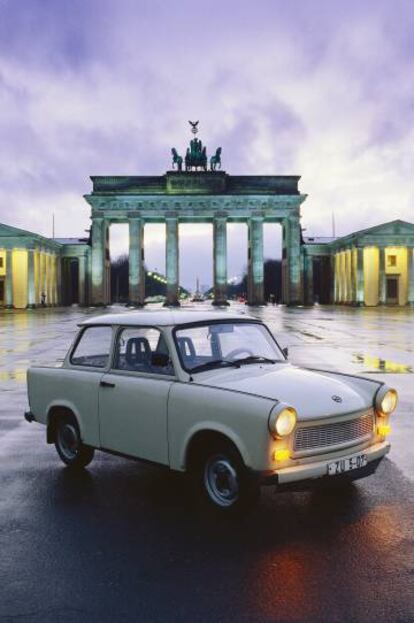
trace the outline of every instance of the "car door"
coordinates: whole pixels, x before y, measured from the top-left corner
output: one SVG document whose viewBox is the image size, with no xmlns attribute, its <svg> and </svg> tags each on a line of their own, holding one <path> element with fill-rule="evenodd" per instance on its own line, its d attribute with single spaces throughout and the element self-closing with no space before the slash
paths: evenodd
<svg viewBox="0 0 414 623">
<path fill-rule="evenodd" d="M 106 325 L 88 326 L 81 331 L 69 356 L 64 372 L 55 379 L 50 387 L 54 395 L 64 399 L 63 404 L 73 410 L 78 420 L 81 431 L 83 443 L 99 448 L 100 443 L 99 422 L 99 398 L 100 382 L 109 365 L 113 333 L 112 326 Z"/>
<path fill-rule="evenodd" d="M 168 354 L 168 350 L 160 330 L 152 327 L 123 327 L 117 332 L 114 354 L 111 368 L 101 379 L 99 391 L 99 412 L 101 448 L 168 465 L 167 407 L 170 388 L 175 378 L 171 362 L 165 366 L 155 366 L 152 362 L 154 353 Z"/>
</svg>

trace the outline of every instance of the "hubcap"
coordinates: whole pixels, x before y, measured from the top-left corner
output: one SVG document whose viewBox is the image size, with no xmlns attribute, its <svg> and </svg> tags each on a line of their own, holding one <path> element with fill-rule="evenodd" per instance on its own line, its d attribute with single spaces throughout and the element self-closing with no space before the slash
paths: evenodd
<svg viewBox="0 0 414 623">
<path fill-rule="evenodd" d="M 68 423 L 60 427 L 59 428 L 58 436 L 59 444 L 61 450 L 65 457 L 70 460 L 74 459 L 77 455 L 79 448 L 79 443 L 77 431 L 75 427 L 72 424 Z"/>
<path fill-rule="evenodd" d="M 209 495 L 214 503 L 222 507 L 229 507 L 237 501 L 239 494 L 239 485 L 237 473 L 235 469 L 227 457 L 221 456 L 216 456 L 209 459 L 206 464 L 204 472 L 204 484 Z"/>
</svg>

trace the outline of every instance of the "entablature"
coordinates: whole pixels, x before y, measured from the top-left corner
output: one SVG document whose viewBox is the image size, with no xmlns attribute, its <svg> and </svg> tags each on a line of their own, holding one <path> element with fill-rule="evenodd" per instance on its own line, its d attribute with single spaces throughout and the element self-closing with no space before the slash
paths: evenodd
<svg viewBox="0 0 414 623">
<path fill-rule="evenodd" d="M 202 171 L 185 172 L 169 171 L 161 176 L 91 176 L 93 187 L 92 194 L 115 194 L 158 195 L 162 194 L 173 195 L 182 194 L 203 195 L 215 193 L 235 195 L 255 194 L 274 195 L 299 195 L 298 184 L 301 176 L 258 175 L 234 176 L 221 171 Z"/>
<path fill-rule="evenodd" d="M 191 222 L 208 222 L 217 217 L 227 217 L 229 221 L 245 221 L 253 217 L 260 217 L 269 222 L 279 222 L 287 218 L 300 218 L 300 206 L 305 199 L 307 195 L 285 196 L 261 196 L 251 195 L 243 197 L 230 197 L 226 195 L 211 195 L 207 197 L 169 196 L 160 197 L 156 196 L 139 197 L 132 195 L 113 195 L 109 197 L 91 194 L 85 196 L 86 201 L 92 206 L 92 218 L 104 218 L 119 221 L 127 221 L 131 218 L 137 217 L 149 222 L 162 222 L 170 212 L 174 212 L 180 220 Z"/>
</svg>

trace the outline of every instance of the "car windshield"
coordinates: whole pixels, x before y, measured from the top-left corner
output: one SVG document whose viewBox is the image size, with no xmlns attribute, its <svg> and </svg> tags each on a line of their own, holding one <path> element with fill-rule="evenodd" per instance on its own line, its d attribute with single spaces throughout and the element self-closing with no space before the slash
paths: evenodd
<svg viewBox="0 0 414 623">
<path fill-rule="evenodd" d="M 264 363 L 273 364 L 285 360 L 281 350 L 265 326 L 259 323 L 251 322 L 226 321 L 222 323 L 213 322 L 195 326 L 181 327 L 175 331 L 175 339 L 184 368 L 190 372 L 196 372 L 218 367 L 231 366 L 235 367 L 255 363 Z"/>
</svg>

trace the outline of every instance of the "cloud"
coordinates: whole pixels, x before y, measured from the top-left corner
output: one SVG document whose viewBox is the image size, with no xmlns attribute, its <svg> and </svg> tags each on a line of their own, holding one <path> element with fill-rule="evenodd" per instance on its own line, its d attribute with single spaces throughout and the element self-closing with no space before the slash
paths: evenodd
<svg viewBox="0 0 414 623">
<path fill-rule="evenodd" d="M 309 195 L 301 210 L 308 233 L 330 234 L 332 210 L 341 234 L 394 218 L 413 220 L 413 125 L 414 105 L 412 32 L 414 13 L 408 1 L 335 3 L 319 0 L 309 3 L 264 0 L 258 3 L 227 1 L 197 6 L 187 1 L 174 4 L 159 1 L 61 0 L 1 0 L 0 7 L 0 221 L 50 235 L 51 213 L 55 212 L 58 235 L 79 235 L 89 226 L 89 210 L 81 196 L 90 190 L 90 174 L 162 174 L 170 165 L 170 147 L 174 145 L 183 154 L 189 135 L 186 119 L 200 118 L 201 136 L 211 152 L 221 144 L 225 169 L 232 174 L 301 174 L 301 191 Z M 194 243 L 186 242 L 185 282 L 194 283 L 196 270 L 203 282 L 211 282 L 211 266 L 199 251 L 205 230 L 194 228 Z M 244 244 L 231 246 L 232 272 L 240 272 L 246 261 Z M 162 265 L 163 251 L 159 236 L 148 239 L 150 258 Z M 114 236 L 114 249 L 120 251 L 126 239 Z"/>
</svg>

